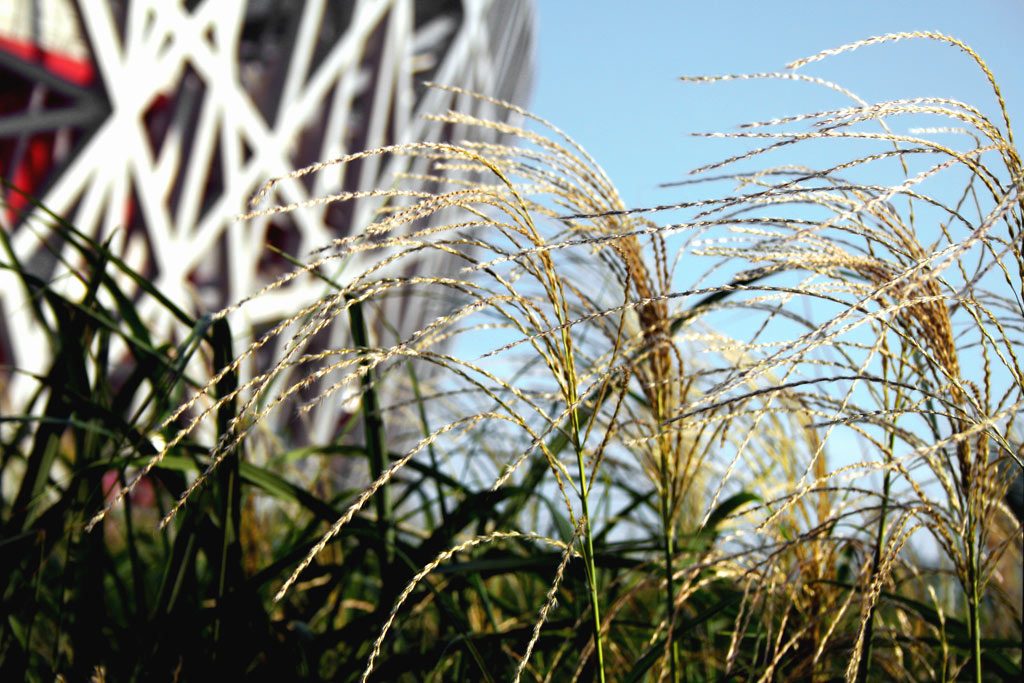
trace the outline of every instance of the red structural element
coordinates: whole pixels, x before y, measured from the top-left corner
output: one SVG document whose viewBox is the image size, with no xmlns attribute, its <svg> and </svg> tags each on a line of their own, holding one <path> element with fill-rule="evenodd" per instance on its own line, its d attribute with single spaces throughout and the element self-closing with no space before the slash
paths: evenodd
<svg viewBox="0 0 1024 683">
<path fill-rule="evenodd" d="M 81 86 L 87 86 L 93 83 L 95 79 L 95 71 L 91 61 L 78 59 L 56 52 L 43 49 L 31 42 L 9 37 L 0 36 L 0 49 L 27 62 L 35 62 L 51 73 L 71 83 Z"/>
<path fill-rule="evenodd" d="M 30 135 L 24 147 L 19 151 L 16 140 L 0 140 L 0 174 L 23 192 L 9 190 L 4 194 L 6 218 L 12 223 L 21 211 L 28 207 L 29 202 L 25 195 L 32 195 L 39 189 L 53 165 L 55 135 L 54 131 L 40 131 Z M 0 36 L 0 49 L 19 59 L 42 67 L 55 76 L 75 85 L 85 87 L 90 85 L 97 79 L 92 61 L 74 58 L 61 53 L 43 49 L 31 42 L 8 37 Z M 33 86 L 30 82 L 8 79 L 8 83 L 0 92 L 0 115 L 18 113 L 27 110 Z M 47 93 L 47 104 L 52 100 L 53 94 Z"/>
</svg>

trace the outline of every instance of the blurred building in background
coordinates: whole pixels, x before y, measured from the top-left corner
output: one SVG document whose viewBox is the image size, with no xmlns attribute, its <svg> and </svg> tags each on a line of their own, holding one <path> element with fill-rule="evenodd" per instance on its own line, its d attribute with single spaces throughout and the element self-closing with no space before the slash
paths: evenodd
<svg viewBox="0 0 1024 683">
<path fill-rule="evenodd" d="M 531 0 L 239 0 L 5 0 L 0 3 L 0 176 L 84 233 L 104 242 L 169 298 L 194 313 L 214 311 L 251 293 L 293 267 L 267 246 L 304 258 L 311 250 L 371 223 L 380 201 L 324 205 L 247 221 L 235 221 L 264 181 L 321 160 L 398 142 L 456 140 L 480 133 L 425 120 L 420 115 L 455 108 L 504 120 L 508 112 L 477 100 L 424 86 L 428 80 L 523 104 L 531 83 L 534 14 Z M 42 241 L 48 217 L 19 192 L 4 186 L 0 220 L 18 259 L 35 275 L 72 291 L 82 284 L 67 276 L 71 252 Z M 266 204 L 293 204 L 332 194 L 393 186 L 396 172 L 420 173 L 407 156 L 378 156 L 278 184 Z M 0 366 L 37 371 L 46 363 L 47 345 L 30 317 L 25 293 L 10 272 L 0 270 Z M 233 331 L 242 342 L 324 292 L 324 284 L 301 278 L 251 303 Z M 159 339 L 174 337 L 173 322 L 151 299 L 139 294 L 138 308 Z M 4 403 L 9 408 L 38 387 L 29 376 L 5 371 Z M 337 410 L 319 410 L 304 428 L 325 439 L 336 429 Z M 428 311 L 419 303 L 388 314 L 410 326 Z"/>
</svg>

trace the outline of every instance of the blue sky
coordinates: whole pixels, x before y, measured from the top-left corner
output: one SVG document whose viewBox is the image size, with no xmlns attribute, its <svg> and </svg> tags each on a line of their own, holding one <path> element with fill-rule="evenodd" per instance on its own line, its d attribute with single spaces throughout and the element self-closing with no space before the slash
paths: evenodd
<svg viewBox="0 0 1024 683">
<path fill-rule="evenodd" d="M 789 62 L 848 42 L 892 32 L 929 30 L 957 37 L 977 51 L 994 72 L 1017 126 L 1018 148 L 1024 138 L 1024 56 L 1021 33 L 1024 28 L 1024 3 L 1019 0 L 938 1 L 862 0 L 855 2 L 726 2 L 537 0 L 538 52 L 534 95 L 530 108 L 568 132 L 597 159 L 631 206 L 667 202 L 678 197 L 678 191 L 655 189 L 658 183 L 682 179 L 689 169 L 728 155 L 721 140 L 699 140 L 686 135 L 693 131 L 730 130 L 744 121 L 850 105 L 848 101 L 815 86 L 778 82 L 709 84 L 682 84 L 677 76 L 777 71 Z M 994 117 L 997 104 L 985 79 L 970 57 L 954 47 L 932 41 L 916 40 L 868 47 L 804 67 L 803 72 L 835 81 L 870 101 L 922 96 L 946 96 L 969 102 Z"/>
<path fill-rule="evenodd" d="M 827 89 L 803 83 L 769 81 L 699 84 L 679 82 L 678 76 L 782 71 L 787 63 L 843 44 L 884 34 L 908 31 L 935 31 L 963 40 L 985 60 L 1001 86 L 1020 149 L 1024 134 L 1024 0 L 902 1 L 898 0 L 718 2 L 537 0 L 538 46 L 535 89 L 530 109 L 575 137 L 603 167 L 630 207 L 649 206 L 690 199 L 705 189 L 657 188 L 658 184 L 685 179 L 687 171 L 737 152 L 735 141 L 693 138 L 689 132 L 734 131 L 744 122 L 850 106 L 853 102 Z M 839 83 L 871 103 L 913 97 L 948 97 L 973 105 L 1001 125 L 997 101 L 985 76 L 968 54 L 945 43 L 917 39 L 865 47 L 803 67 L 800 72 Z M 894 132 L 941 122 L 905 117 L 889 119 Z M 788 162 L 779 155 L 755 162 L 761 168 Z M 947 135 L 948 145 L 971 146 L 965 139 Z M 675 216 L 655 214 L 650 217 L 659 224 L 670 223 Z M 857 454 L 847 438 L 836 450 Z M 838 161 L 858 158 L 847 150 Z M 802 157 L 807 165 L 828 167 Z M 897 183 L 903 177 L 878 182 Z"/>
</svg>

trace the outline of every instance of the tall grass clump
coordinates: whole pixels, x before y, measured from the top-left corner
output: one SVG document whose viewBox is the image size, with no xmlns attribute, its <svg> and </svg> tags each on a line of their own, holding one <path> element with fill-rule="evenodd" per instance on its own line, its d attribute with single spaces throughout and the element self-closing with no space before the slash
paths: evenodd
<svg viewBox="0 0 1024 683">
<path fill-rule="evenodd" d="M 320 278 L 325 293 L 232 357 L 210 352 L 210 381 L 177 408 L 152 413 L 163 438 L 104 507 L 91 500 L 86 535 L 108 529 L 111 510 L 130 512 L 130 491 L 175 464 L 188 474 L 163 490 L 160 528 L 148 532 L 177 545 L 208 529 L 207 561 L 223 569 L 180 624 L 221 637 L 260 632 L 265 652 L 249 652 L 240 670 L 346 680 L 1015 680 L 1021 668 L 1021 522 L 1011 490 L 1020 476 L 1022 257 L 1022 168 L 1000 91 L 984 62 L 962 43 L 938 34 L 895 34 L 847 45 L 795 63 L 785 72 L 687 80 L 789 79 L 849 96 L 849 106 L 751 123 L 717 136 L 749 141 L 746 151 L 697 170 L 698 200 L 647 209 L 627 208 L 597 163 L 564 133 L 511 104 L 456 91 L 515 113 L 518 125 L 448 111 L 435 117 L 440 123 L 497 130 L 506 143 L 411 143 L 362 152 L 295 171 L 292 179 L 378 155 L 412 155 L 429 161 L 429 193 L 390 188 L 323 198 L 325 202 L 373 202 L 377 220 L 296 263 L 295 271 L 252 296 L 262 296 L 293 278 Z M 941 97 L 871 103 L 798 68 L 837 53 L 903 38 L 922 38 L 959 46 L 991 85 L 1001 118 L 993 121 L 969 105 Z M 347 436 L 281 453 L 260 429 L 273 411 L 306 411 L 337 393 L 351 397 Z M 447 311 L 417 330 L 372 314 L 397 297 Z M 281 475 L 330 469 L 341 460 L 363 465 L 364 482 L 350 489 L 323 475 L 304 489 Z M 793 163 L 802 148 L 824 143 L 844 156 L 823 169 Z M 278 337 L 286 350 L 265 372 L 246 377 L 247 362 Z M 317 206 L 274 206 L 276 178 L 254 198 L 250 217 Z M 205 659 L 186 652 L 171 667 L 199 677 Z M 209 330 L 244 313 L 249 299 L 207 318 Z M 338 325 L 348 328 L 348 346 L 313 344 Z M 192 437 L 209 422 L 216 437 L 205 447 Z M 240 600 L 247 616 L 226 621 Z M 438 272 L 416 270 L 426 256 Z"/>
</svg>

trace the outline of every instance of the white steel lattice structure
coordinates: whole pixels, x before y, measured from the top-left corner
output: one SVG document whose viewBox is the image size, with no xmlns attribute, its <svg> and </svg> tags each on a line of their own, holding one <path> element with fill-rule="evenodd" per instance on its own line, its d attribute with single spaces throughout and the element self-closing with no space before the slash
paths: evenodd
<svg viewBox="0 0 1024 683">
<path fill-rule="evenodd" d="M 262 182 L 317 161 L 400 141 L 459 139 L 467 132 L 420 118 L 421 114 L 455 108 L 478 113 L 483 103 L 422 85 L 427 79 L 519 103 L 524 100 L 531 76 L 533 14 L 530 0 L 308 0 L 304 2 L 192 0 L 5 0 L 0 9 L 0 77 L 6 103 L 0 111 L 0 172 L 85 233 L 104 241 L 171 299 L 198 312 L 217 309 L 259 289 L 289 266 L 265 247 L 269 243 L 298 256 L 368 223 L 376 206 L 369 202 L 314 208 L 243 222 L 234 221 Z M 341 191 L 366 190 L 390 184 L 396 172 L 412 171 L 408 157 L 371 157 L 362 162 L 276 185 L 271 201 L 286 205 Z M 41 331 L 30 325 L 23 293 L 10 273 L 0 271 L 0 362 L 34 371 L 43 366 Z M 36 226 L 42 218 L 13 193 L 1 218 L 18 255 L 43 277 L 59 281 L 64 267 L 41 247 Z M 234 320 L 236 337 L 289 315 L 297 305 L 323 293 L 321 283 L 299 279 L 246 307 L 244 320 Z M 161 318 L 150 301 L 140 297 L 139 308 L 157 333 L 173 336 L 172 320 Z M 30 380 L 11 376 L 5 399 L 16 402 Z M 329 417 L 314 417 L 313 431 L 328 438 L 333 428 Z"/>
</svg>

